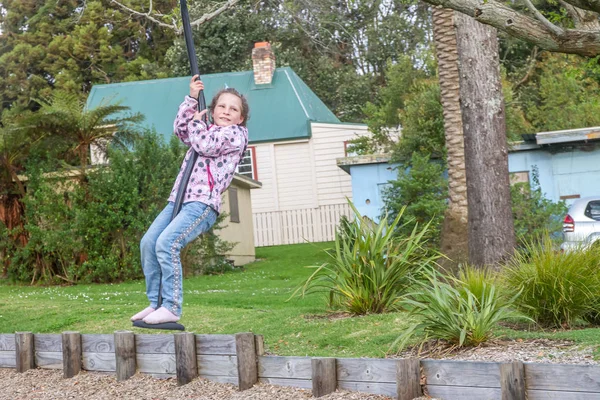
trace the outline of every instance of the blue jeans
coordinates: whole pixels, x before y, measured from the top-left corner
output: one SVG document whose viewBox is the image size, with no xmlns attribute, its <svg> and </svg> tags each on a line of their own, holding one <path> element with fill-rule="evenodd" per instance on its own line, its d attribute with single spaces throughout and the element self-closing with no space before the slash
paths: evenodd
<svg viewBox="0 0 600 400">
<path fill-rule="evenodd" d="M 141 254 L 141 261 L 146 283 L 146 293 L 151 307 L 158 308 L 159 289 L 162 285 L 162 305 L 177 316 L 181 315 L 183 297 L 182 286 L 182 270 L 180 253 L 183 248 L 202 233 L 208 231 L 216 221 L 217 214 L 211 207 L 199 202 L 192 202 L 184 203 L 178 215 L 171 221 L 174 203 L 170 202 L 156 218 L 140 242 Z"/>
</svg>

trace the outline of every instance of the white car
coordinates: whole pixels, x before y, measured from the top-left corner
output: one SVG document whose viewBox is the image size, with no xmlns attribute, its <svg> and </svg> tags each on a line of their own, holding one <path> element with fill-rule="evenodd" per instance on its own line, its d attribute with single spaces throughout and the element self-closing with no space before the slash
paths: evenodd
<svg viewBox="0 0 600 400">
<path fill-rule="evenodd" d="M 561 245 L 562 251 L 569 251 L 588 248 L 597 241 L 600 240 L 600 196 L 582 198 L 575 200 L 569 208 L 568 212 L 563 221 L 563 231 L 564 241 Z"/>
</svg>

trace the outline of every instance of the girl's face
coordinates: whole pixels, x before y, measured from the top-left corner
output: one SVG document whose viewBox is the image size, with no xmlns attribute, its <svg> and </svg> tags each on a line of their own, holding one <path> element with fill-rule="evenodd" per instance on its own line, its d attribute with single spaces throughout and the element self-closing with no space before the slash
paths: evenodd
<svg viewBox="0 0 600 400">
<path fill-rule="evenodd" d="M 218 99 L 212 113 L 214 123 L 219 126 L 223 126 L 238 125 L 243 122 L 242 111 L 242 100 L 237 96 L 230 93 L 222 93 Z"/>
</svg>

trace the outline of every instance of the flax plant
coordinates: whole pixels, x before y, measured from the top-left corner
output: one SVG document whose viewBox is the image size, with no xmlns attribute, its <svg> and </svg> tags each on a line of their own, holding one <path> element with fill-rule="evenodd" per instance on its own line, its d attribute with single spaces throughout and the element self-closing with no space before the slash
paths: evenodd
<svg viewBox="0 0 600 400">
<path fill-rule="evenodd" d="M 418 283 L 418 290 L 403 298 L 403 303 L 410 311 L 410 315 L 419 321 L 408 329 L 394 342 L 393 347 L 398 346 L 399 350 L 403 349 L 411 338 L 416 335 L 424 337 L 423 342 L 430 339 L 443 340 L 458 347 L 469 346 L 476 346 L 489 340 L 494 337 L 494 329 L 499 322 L 509 319 L 525 317 L 515 311 L 512 306 L 516 296 L 508 299 L 502 296 L 494 283 L 483 280 L 479 280 L 477 285 L 471 286 L 455 278 L 447 277 L 442 280 L 432 274 L 425 283 Z"/>
<path fill-rule="evenodd" d="M 356 315 L 387 312 L 397 309 L 400 297 L 408 292 L 414 281 L 420 279 L 425 271 L 433 269 L 436 265 L 435 260 L 440 255 L 425 247 L 429 225 L 415 226 L 409 235 L 397 235 L 404 209 L 391 223 L 384 217 L 378 225 L 362 217 L 352 203 L 350 204 L 356 216 L 352 221 L 346 221 L 336 234 L 334 250 L 327 251 L 331 260 L 320 266 L 311 266 L 316 269 L 305 282 L 291 296 L 301 296 L 313 292 L 327 292 L 330 305 Z"/>
</svg>

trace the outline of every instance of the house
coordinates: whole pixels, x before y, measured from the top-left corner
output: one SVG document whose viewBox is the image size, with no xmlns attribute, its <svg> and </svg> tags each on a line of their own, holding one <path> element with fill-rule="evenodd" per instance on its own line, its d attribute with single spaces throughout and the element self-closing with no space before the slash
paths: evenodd
<svg viewBox="0 0 600 400">
<path fill-rule="evenodd" d="M 337 118 L 290 67 L 276 68 L 274 55 L 268 42 L 256 43 L 252 53 L 253 71 L 248 71 L 202 75 L 207 103 L 220 88 L 233 87 L 246 96 L 250 105 L 249 132 L 249 147 L 237 173 L 255 182 L 261 181 L 262 187 L 254 186 L 250 192 L 254 243 L 258 246 L 333 240 L 337 223 L 342 215 L 351 215 L 347 199 L 352 197 L 351 178 L 337 167 L 335 159 L 346 156 L 346 142 L 367 133 L 366 125 L 341 123 Z M 167 138 L 172 135 L 172 124 L 178 106 L 189 89 L 190 77 L 175 78 L 101 85 L 94 86 L 86 104 L 91 108 L 103 102 L 117 101 L 146 116 L 145 123 Z"/>
<path fill-rule="evenodd" d="M 523 136 L 524 141 L 510 144 L 508 160 L 511 182 L 534 182 L 534 172 L 545 197 L 555 202 L 563 200 L 569 205 L 574 199 L 600 194 L 600 127 L 588 128 L 537 133 Z M 374 220 L 378 220 L 383 206 L 382 193 L 389 181 L 397 178 L 397 164 L 389 164 L 390 156 L 383 154 L 338 158 L 337 163 L 340 168 L 351 176 L 354 203 L 360 213 Z"/>
</svg>

